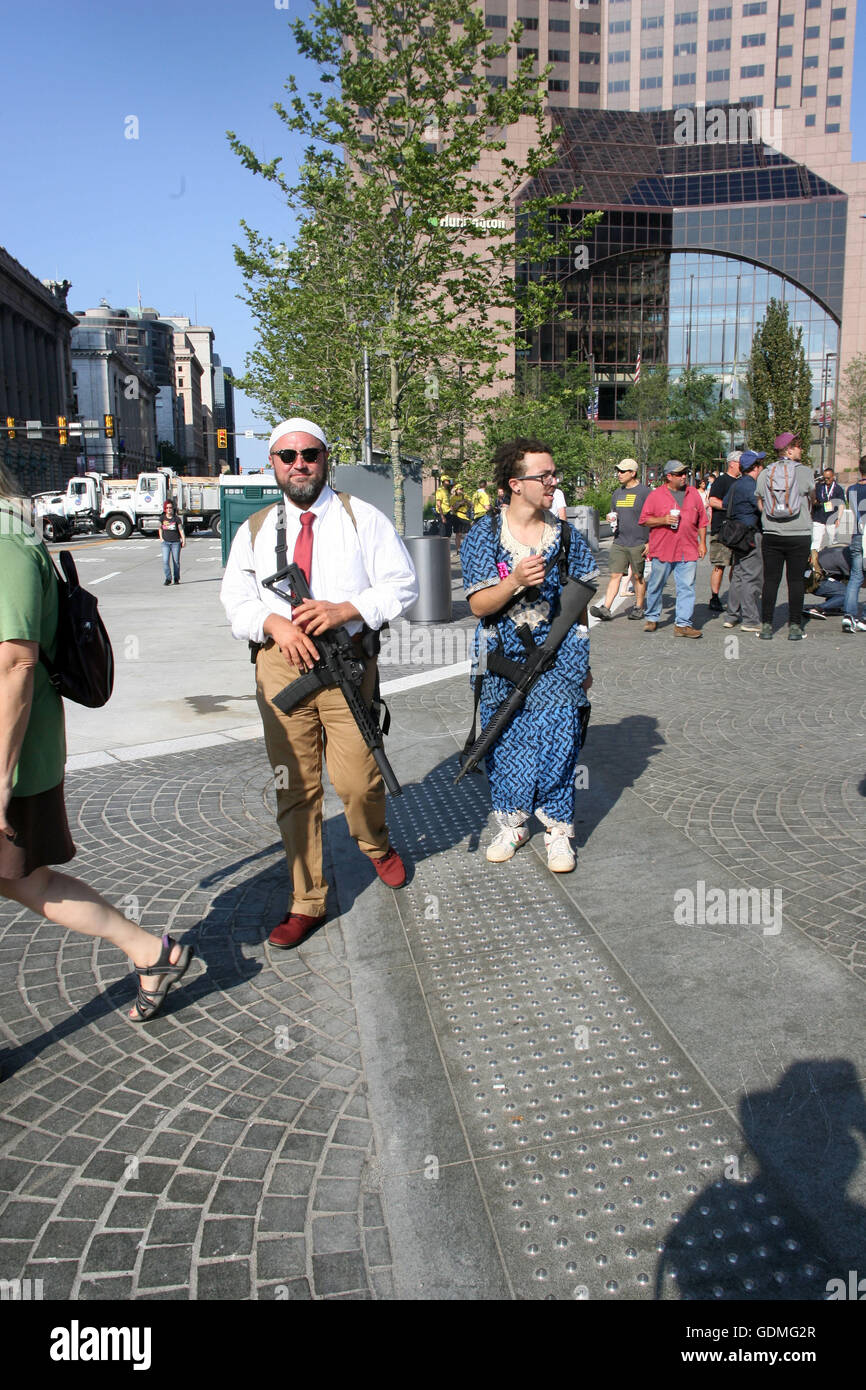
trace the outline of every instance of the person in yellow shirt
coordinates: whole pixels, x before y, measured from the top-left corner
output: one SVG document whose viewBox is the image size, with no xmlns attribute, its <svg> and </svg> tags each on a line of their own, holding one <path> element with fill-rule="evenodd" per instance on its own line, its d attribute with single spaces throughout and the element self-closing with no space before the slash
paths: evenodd
<svg viewBox="0 0 866 1390">
<path fill-rule="evenodd" d="M 457 482 L 453 486 L 451 494 L 451 506 L 456 550 L 459 555 L 463 535 L 467 533 L 471 526 L 470 513 L 470 502 L 464 492 L 461 484 Z"/>
<path fill-rule="evenodd" d="M 439 534 L 448 537 L 452 534 L 451 497 L 451 478 L 445 475 L 441 475 L 435 494 L 435 509 L 440 525 L 440 530 Z"/>
<path fill-rule="evenodd" d="M 474 520 L 477 520 L 489 511 L 491 504 L 486 480 L 481 480 L 471 499 Z"/>
</svg>

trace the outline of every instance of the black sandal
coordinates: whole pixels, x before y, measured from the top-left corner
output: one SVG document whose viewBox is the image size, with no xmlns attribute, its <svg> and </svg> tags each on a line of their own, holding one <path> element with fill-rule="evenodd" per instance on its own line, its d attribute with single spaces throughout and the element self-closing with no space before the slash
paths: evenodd
<svg viewBox="0 0 866 1390">
<path fill-rule="evenodd" d="M 127 1016 L 131 1023 L 142 1023 L 150 1021 L 158 1015 L 162 1008 L 169 989 L 185 974 L 194 953 L 192 946 L 184 946 L 178 959 L 173 965 L 170 961 L 172 947 L 177 944 L 169 935 L 163 935 L 162 940 L 162 948 L 158 961 L 147 967 L 133 967 L 138 976 L 155 975 L 162 977 L 159 989 L 152 991 L 145 990 L 140 983 L 134 1004 L 138 1017 Z"/>
</svg>

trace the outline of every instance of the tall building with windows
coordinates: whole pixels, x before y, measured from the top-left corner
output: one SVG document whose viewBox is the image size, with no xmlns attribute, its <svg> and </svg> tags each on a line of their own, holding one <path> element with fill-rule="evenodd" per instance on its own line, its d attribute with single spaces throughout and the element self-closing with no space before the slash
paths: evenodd
<svg viewBox="0 0 866 1390">
<path fill-rule="evenodd" d="M 851 162 L 850 120 L 856 8 L 825 0 L 576 0 L 485 0 L 486 26 L 499 38 L 519 19 L 525 28 L 517 51 L 491 66 L 490 84 L 506 85 L 519 57 L 553 65 L 547 84 L 551 116 L 562 132 L 560 164 L 539 182 L 545 189 L 584 188 L 569 217 L 597 207 L 606 217 L 590 245 L 590 268 L 572 271 L 566 257 L 553 269 L 563 277 L 569 321 L 543 330 L 521 346 L 518 359 L 555 366 L 572 349 L 592 357 L 600 388 L 599 423 L 624 426 L 617 407 L 634 373 L 637 357 L 666 363 L 674 375 L 686 365 L 707 367 L 736 398 L 755 326 L 771 294 L 784 299 L 801 327 L 813 376 L 817 450 L 828 448 L 819 426 L 825 401 L 835 402 L 840 374 L 866 341 L 866 290 L 863 279 L 866 165 Z M 679 143 L 677 117 L 693 112 L 692 138 Z M 854 462 L 851 441 L 838 440 L 839 463 L 850 468 Z M 725 134 L 719 143 L 709 119 L 724 110 Z"/>
</svg>

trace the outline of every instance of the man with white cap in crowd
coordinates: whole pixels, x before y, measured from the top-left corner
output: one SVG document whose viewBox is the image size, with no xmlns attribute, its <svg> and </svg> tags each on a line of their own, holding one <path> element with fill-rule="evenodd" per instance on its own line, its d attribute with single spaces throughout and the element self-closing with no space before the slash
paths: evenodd
<svg viewBox="0 0 866 1390">
<path fill-rule="evenodd" d="M 385 790 L 380 773 L 339 688 L 315 691 L 285 716 L 272 703 L 273 696 L 313 666 L 318 654 L 311 638 L 344 625 L 362 652 L 362 637 L 396 618 L 418 598 L 418 586 L 410 557 L 390 521 L 372 505 L 334 492 L 326 483 L 328 452 L 326 436 L 315 422 L 294 417 L 276 426 L 269 439 L 269 458 L 284 498 L 245 521 L 234 538 L 220 595 L 236 638 L 250 641 L 255 651 L 257 699 L 263 722 L 266 746 L 276 781 L 277 818 L 293 882 L 287 917 L 270 933 L 269 942 L 279 948 L 294 947 L 326 919 L 327 888 L 322 865 L 322 755 L 323 743 L 330 778 L 344 805 L 350 832 L 385 884 L 397 889 L 407 881 L 404 865 L 389 841 L 385 812 Z M 313 598 L 293 608 L 261 583 L 288 561 L 296 563 L 306 576 Z M 376 684 L 376 662 L 365 639 L 366 674 L 362 691 L 369 704 Z M 287 557 L 278 564 L 278 549 Z"/>
</svg>

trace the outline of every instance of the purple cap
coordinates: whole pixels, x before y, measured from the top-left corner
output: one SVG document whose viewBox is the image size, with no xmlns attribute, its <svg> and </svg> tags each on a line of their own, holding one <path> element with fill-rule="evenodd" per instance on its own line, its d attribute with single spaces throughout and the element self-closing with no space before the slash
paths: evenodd
<svg viewBox="0 0 866 1390">
<path fill-rule="evenodd" d="M 792 444 L 801 442 L 799 435 L 789 432 L 784 432 L 775 438 L 774 443 L 775 450 L 782 452 Z"/>
</svg>

